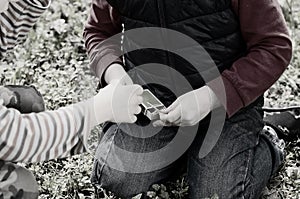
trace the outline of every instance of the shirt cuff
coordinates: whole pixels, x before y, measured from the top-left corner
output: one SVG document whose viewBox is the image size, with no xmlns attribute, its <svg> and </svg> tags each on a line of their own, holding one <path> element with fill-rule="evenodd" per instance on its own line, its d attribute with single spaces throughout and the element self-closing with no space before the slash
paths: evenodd
<svg viewBox="0 0 300 199">
<path fill-rule="evenodd" d="M 100 79 L 99 85 L 98 89 L 103 88 L 107 85 L 107 84 L 104 77 L 105 77 L 105 73 L 109 67 L 113 64 L 119 64 L 123 66 L 123 63 L 119 57 L 118 60 L 115 61 L 110 64 L 106 67 L 105 67 L 104 71 L 100 71 L 102 72 L 100 76 L 99 75 Z"/>
<path fill-rule="evenodd" d="M 222 76 L 220 77 L 215 79 L 209 82 L 207 85 L 212 89 L 219 100 L 224 107 L 227 113 L 227 117 L 229 118 L 231 117 L 242 108 L 244 107 L 244 104 L 242 99 L 233 85 L 226 77 Z M 222 81 L 223 83 L 224 86 L 222 86 Z"/>
<path fill-rule="evenodd" d="M 108 67 L 115 63 L 119 63 L 119 64 L 123 65 L 121 58 L 113 53 L 108 53 L 104 55 L 100 52 L 97 53 L 96 51 L 92 53 L 90 67 L 91 69 L 100 80 L 100 86 L 98 87 L 102 88 L 107 85 L 104 79 L 104 75 Z M 94 53 L 95 56 L 93 56 Z"/>
<path fill-rule="evenodd" d="M 73 108 L 75 114 L 73 114 L 78 116 L 74 118 L 78 118 L 77 121 L 78 127 L 77 125 L 78 138 L 78 142 L 75 147 L 74 154 L 70 154 L 72 155 L 79 154 L 86 152 L 90 153 L 88 141 L 88 139 L 92 130 L 97 124 L 97 122 L 95 118 L 94 102 L 94 98 L 91 98 L 84 101 L 80 102 L 76 104 L 70 105 L 74 107 Z"/>
</svg>

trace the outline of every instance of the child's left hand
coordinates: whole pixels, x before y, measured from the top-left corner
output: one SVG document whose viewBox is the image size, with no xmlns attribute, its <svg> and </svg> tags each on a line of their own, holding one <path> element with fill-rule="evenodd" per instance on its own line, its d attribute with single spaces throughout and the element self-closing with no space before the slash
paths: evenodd
<svg viewBox="0 0 300 199">
<path fill-rule="evenodd" d="M 192 126 L 196 124 L 207 116 L 212 110 L 220 105 L 220 104 L 216 96 L 213 92 L 207 85 L 196 90 L 187 93 L 181 96 L 172 104 L 166 109 L 160 112 L 160 120 L 154 122 L 153 125 L 156 126 Z"/>
<path fill-rule="evenodd" d="M 17 99 L 13 92 L 3 86 L 0 86 L 0 100 L 1 98 L 4 102 L 3 106 L 4 105 L 5 106 L 9 104 L 13 99 L 17 101 Z"/>
</svg>

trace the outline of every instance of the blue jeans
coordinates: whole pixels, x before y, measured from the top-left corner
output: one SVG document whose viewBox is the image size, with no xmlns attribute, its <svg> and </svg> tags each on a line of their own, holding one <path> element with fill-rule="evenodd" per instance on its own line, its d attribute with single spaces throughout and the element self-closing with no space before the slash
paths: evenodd
<svg viewBox="0 0 300 199">
<path fill-rule="evenodd" d="M 199 151 L 203 138 L 203 130 L 207 127 L 208 117 L 200 123 L 198 132 L 193 142 L 186 152 L 173 163 L 163 168 L 153 171 L 142 173 L 135 173 L 118 170 L 109 166 L 106 161 L 112 156 L 115 156 L 113 145 L 133 153 L 147 153 L 161 148 L 172 140 L 176 134 L 176 127 L 164 127 L 157 135 L 146 138 L 138 138 L 123 132 L 118 126 L 114 124 L 109 127 L 104 129 L 105 133 L 98 147 L 95 158 L 94 167 L 91 179 L 93 184 L 108 189 L 123 198 L 129 198 L 143 192 L 146 192 L 152 184 L 162 182 L 180 174 L 183 168 L 187 169 L 187 178 L 189 185 L 189 198 L 202 198 L 211 197 L 216 194 L 222 199 L 227 199 L 250 198 L 257 199 L 270 178 L 276 171 L 283 160 L 283 155 L 276 147 L 268 137 L 261 134 L 263 126 L 262 112 L 260 106 L 250 106 L 240 111 L 231 118 L 226 120 L 222 133 L 217 143 L 210 153 L 203 158 L 199 158 Z M 132 166 L 138 169 L 145 160 L 135 159 L 134 156 L 125 161 L 132 162 Z M 118 162 L 121 166 L 124 162 Z M 157 157 L 158 162 L 161 157 Z"/>
</svg>

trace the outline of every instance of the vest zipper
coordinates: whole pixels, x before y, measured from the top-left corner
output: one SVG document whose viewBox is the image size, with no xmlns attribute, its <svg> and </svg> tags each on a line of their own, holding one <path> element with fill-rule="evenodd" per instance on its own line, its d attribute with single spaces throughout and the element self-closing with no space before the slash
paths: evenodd
<svg viewBox="0 0 300 199">
<path fill-rule="evenodd" d="M 166 22 L 164 10 L 164 0 L 157 0 L 158 11 L 160 22 L 161 27 L 166 28 Z"/>
<path fill-rule="evenodd" d="M 165 37 L 166 38 L 168 38 L 167 33 L 168 35 L 168 31 L 164 29 L 167 29 L 165 13 L 165 6 L 164 1 L 166 0 L 157 0 L 158 12 L 159 14 L 160 24 L 163 29 L 162 28 L 161 32 Z M 175 62 L 174 61 L 172 57 L 170 52 L 169 52 L 166 47 L 166 52 L 165 52 L 167 56 L 167 63 L 165 63 L 169 66 L 170 74 L 172 74 L 171 69 L 173 64 L 171 64 Z M 172 76 L 170 77 L 174 83 L 176 82 L 175 79 L 176 78 Z M 163 41 L 166 42 L 171 42 L 167 39 Z M 175 88 L 177 91 L 176 87 L 176 83 L 175 86 Z M 164 45 L 167 46 L 169 45 Z M 174 92 L 176 93 L 175 90 Z"/>
</svg>

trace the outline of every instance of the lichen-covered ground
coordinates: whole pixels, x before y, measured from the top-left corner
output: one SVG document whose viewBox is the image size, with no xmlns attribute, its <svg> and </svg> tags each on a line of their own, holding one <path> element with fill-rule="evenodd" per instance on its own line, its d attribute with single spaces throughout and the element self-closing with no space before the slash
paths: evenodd
<svg viewBox="0 0 300 199">
<path fill-rule="evenodd" d="M 8 54 L 5 60 L 0 61 L 0 84 L 33 84 L 40 90 L 46 101 L 47 109 L 52 110 L 92 96 L 95 92 L 97 81 L 91 74 L 88 67 L 88 59 L 83 45 L 82 32 L 89 7 L 87 0 L 61 0 L 54 1 L 50 9 L 45 13 L 32 32 L 25 44 L 19 46 L 12 52 Z M 93 189 L 89 182 L 93 159 L 93 154 L 84 154 L 65 159 L 26 165 L 36 175 L 40 188 L 40 198 L 93 198 Z M 291 7 L 287 6 L 285 10 L 294 43 L 294 58 L 288 69 L 280 79 L 266 94 L 266 106 L 275 107 L 281 107 L 300 104 L 300 33 L 297 29 L 300 24 L 298 8 L 295 1 L 288 1 L 295 3 Z M 279 198 L 290 199 L 300 199 L 300 139 L 291 142 L 287 143 L 287 152 L 286 163 L 278 174 L 264 191 L 262 198 L 275 199 Z M 187 198 L 187 187 L 183 177 L 174 182 L 163 185 L 155 185 L 149 194 L 150 198 Z M 92 142 L 98 139 L 96 135 L 100 128 L 95 128 L 91 137 Z M 103 198 L 113 198 L 104 194 L 103 194 Z M 91 150 L 95 149 L 92 143 Z"/>
</svg>

